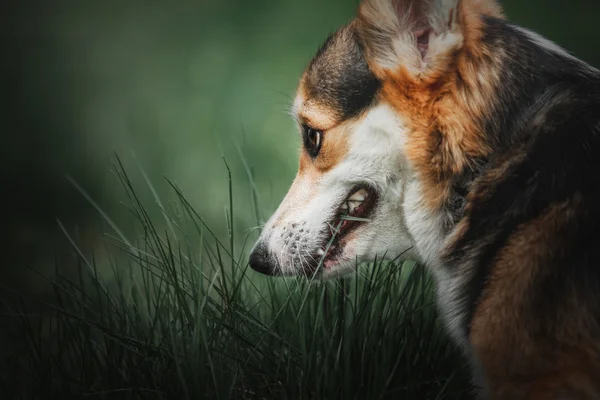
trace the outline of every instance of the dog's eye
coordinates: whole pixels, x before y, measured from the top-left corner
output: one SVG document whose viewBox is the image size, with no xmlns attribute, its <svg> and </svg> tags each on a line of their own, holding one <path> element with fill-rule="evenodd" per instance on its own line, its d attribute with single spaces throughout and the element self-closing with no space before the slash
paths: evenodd
<svg viewBox="0 0 600 400">
<path fill-rule="evenodd" d="M 303 128 L 303 134 L 304 144 L 306 149 L 311 156 L 312 157 L 316 157 L 320 150 L 322 143 L 323 136 L 322 132 L 304 125 Z"/>
</svg>

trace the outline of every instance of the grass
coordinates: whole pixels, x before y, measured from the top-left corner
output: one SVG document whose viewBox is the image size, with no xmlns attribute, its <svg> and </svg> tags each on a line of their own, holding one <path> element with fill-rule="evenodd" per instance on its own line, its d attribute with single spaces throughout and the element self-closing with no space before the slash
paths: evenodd
<svg viewBox="0 0 600 400">
<path fill-rule="evenodd" d="M 171 399 L 464 399 L 468 392 L 468 373 L 457 349 L 449 342 L 436 315 L 432 292 L 432 281 L 423 269 L 411 263 L 378 262 L 357 269 L 354 277 L 324 283 L 303 278 L 265 278 L 248 269 L 246 246 L 237 249 L 231 202 L 227 219 L 228 234 L 220 238 L 208 227 L 174 184 L 172 189 L 177 201 L 169 211 L 155 198 L 167 221 L 156 224 L 120 164 L 116 170 L 126 192 L 127 206 L 137 221 L 137 240 L 127 239 L 124 234 L 105 234 L 109 244 L 104 261 L 79 253 L 78 275 L 65 277 L 58 268 L 51 280 L 56 300 L 44 303 L 45 318 L 32 317 L 22 310 L 9 310 L 19 316 L 19 332 L 27 345 L 0 376 L 0 390 L 21 395 L 14 398 Z M 102 216 L 110 226 L 117 227 L 106 214 Z M 107 270 L 99 265 L 106 263 L 111 267 Z"/>
</svg>

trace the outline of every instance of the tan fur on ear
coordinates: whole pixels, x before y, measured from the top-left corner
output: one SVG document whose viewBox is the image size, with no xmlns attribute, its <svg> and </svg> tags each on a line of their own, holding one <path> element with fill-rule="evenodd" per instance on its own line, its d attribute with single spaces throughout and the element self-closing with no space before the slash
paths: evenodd
<svg viewBox="0 0 600 400">
<path fill-rule="evenodd" d="M 360 4 L 357 26 L 358 32 L 365 44 L 366 53 L 375 72 L 380 69 L 389 70 L 402 66 L 415 75 L 440 68 L 448 61 L 446 57 L 464 46 L 471 46 L 480 38 L 481 17 L 485 15 L 502 18 L 502 10 L 495 0 L 365 0 Z M 424 34 L 428 36 L 424 39 L 429 47 L 426 56 L 419 50 L 418 37 Z"/>
</svg>

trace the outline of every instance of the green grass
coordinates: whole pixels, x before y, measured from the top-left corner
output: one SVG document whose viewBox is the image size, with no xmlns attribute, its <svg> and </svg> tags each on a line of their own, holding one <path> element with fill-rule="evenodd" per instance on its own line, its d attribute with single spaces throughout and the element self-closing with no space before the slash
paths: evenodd
<svg viewBox="0 0 600 400">
<path fill-rule="evenodd" d="M 251 241 L 249 234 L 240 241 L 235 236 L 231 205 L 226 219 L 228 235 L 218 238 L 173 184 L 175 200 L 168 210 L 155 198 L 167 220 L 153 219 L 122 168 L 116 168 L 125 189 L 126 205 L 137 221 L 136 239 L 125 238 L 106 214 L 102 217 L 112 229 L 106 235 L 107 251 L 103 258 L 79 254 L 79 274 L 63 276 L 58 268 L 51 280 L 56 300 L 45 304 L 47 318 L 35 318 L 21 311 L 19 332 L 28 346 L 0 378 L 0 390 L 22 394 L 19 398 L 162 399 L 465 399 L 469 390 L 468 373 L 458 350 L 449 341 L 436 315 L 430 276 L 412 263 L 376 262 L 358 269 L 354 277 L 322 283 L 304 278 L 265 278 L 247 268 L 247 247 L 235 244 Z"/>
</svg>

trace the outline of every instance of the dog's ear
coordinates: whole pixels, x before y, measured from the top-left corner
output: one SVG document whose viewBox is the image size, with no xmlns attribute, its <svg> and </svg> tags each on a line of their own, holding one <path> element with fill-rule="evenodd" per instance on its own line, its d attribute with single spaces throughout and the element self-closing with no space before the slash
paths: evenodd
<svg viewBox="0 0 600 400">
<path fill-rule="evenodd" d="M 379 69 L 393 69 L 403 66 L 415 74 L 425 73 L 429 70 L 438 70 L 448 64 L 452 56 L 466 44 L 476 39 L 484 15 L 501 17 L 501 10 L 494 0 L 363 0 L 360 4 L 357 27 L 369 59 Z"/>
</svg>

